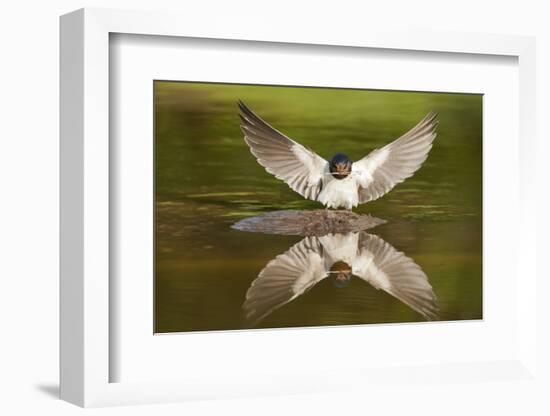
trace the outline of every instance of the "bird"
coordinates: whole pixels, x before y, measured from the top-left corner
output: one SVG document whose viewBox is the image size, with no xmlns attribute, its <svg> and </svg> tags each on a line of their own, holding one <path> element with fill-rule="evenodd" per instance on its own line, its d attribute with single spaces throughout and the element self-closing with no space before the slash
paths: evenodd
<svg viewBox="0 0 550 416">
<path fill-rule="evenodd" d="M 324 279 L 331 277 L 335 287 L 345 287 L 354 275 L 379 290 L 383 290 L 408 306 L 427 320 L 437 320 L 439 312 L 436 296 L 426 275 L 418 264 L 378 236 L 361 231 L 346 233 L 331 233 L 320 237 L 314 236 L 306 237 L 294 245 L 290 249 L 271 260 L 260 272 L 258 276 L 251 284 L 246 294 L 243 306 L 245 322 L 251 327 L 255 326 L 276 310 L 303 295 Z"/>
<path fill-rule="evenodd" d="M 344 153 L 338 152 L 328 161 L 323 158 L 310 149 L 300 144 L 274 128 L 239 100 L 238 102 L 241 130 L 244 136 L 244 140 L 260 165 L 277 178 L 282 180 L 293 190 L 305 198 L 322 203 L 327 208 L 351 210 L 361 204 L 373 201 L 383 196 L 397 185 L 413 175 L 424 163 L 435 139 L 438 122 L 436 113 L 430 112 L 414 127 L 397 139 L 382 147 L 374 150 L 360 160 L 354 162 Z"/>
</svg>

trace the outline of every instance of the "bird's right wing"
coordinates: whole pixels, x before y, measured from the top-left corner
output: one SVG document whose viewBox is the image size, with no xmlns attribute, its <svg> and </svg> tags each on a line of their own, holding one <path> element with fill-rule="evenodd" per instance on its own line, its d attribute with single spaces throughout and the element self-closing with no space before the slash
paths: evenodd
<svg viewBox="0 0 550 416">
<path fill-rule="evenodd" d="M 426 275 L 417 263 L 379 237 L 363 232 L 360 237 L 359 248 L 359 254 L 352 266 L 353 274 L 364 280 L 377 289 L 381 289 L 393 296 L 429 320 L 434 320 L 438 318 L 438 309 L 436 297 Z"/>
<path fill-rule="evenodd" d="M 277 309 L 303 294 L 328 275 L 325 268 L 321 245 L 316 237 L 306 237 L 284 253 L 271 260 L 252 283 L 246 295 L 246 299 L 243 305 L 246 320 L 249 325 L 253 326 Z"/>
<path fill-rule="evenodd" d="M 322 180 L 328 162 L 314 152 L 296 142 L 274 128 L 249 109 L 245 104 L 239 101 L 241 124 L 241 129 L 252 154 L 256 157 L 259 164 L 276 177 L 286 182 L 289 187 L 304 197 L 316 201 L 322 187 Z"/>
</svg>

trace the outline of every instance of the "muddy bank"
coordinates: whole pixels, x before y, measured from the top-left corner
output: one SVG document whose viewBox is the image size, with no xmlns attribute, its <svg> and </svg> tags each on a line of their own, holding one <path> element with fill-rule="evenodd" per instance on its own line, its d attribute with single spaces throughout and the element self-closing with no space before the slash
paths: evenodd
<svg viewBox="0 0 550 416">
<path fill-rule="evenodd" d="M 232 228 L 243 231 L 271 234 L 309 236 L 320 236 L 332 233 L 345 233 L 366 230 L 382 224 L 386 222 L 385 220 L 365 214 L 357 214 L 350 211 L 340 210 L 326 210 L 310 210 L 306 211 L 290 210 L 284 210 L 271 212 L 258 216 L 242 220 L 233 225 Z"/>
</svg>

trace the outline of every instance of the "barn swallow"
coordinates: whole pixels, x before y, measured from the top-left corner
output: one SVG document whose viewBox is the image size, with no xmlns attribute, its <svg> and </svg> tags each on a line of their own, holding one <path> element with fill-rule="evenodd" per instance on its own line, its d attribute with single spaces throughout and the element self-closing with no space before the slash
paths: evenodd
<svg viewBox="0 0 550 416">
<path fill-rule="evenodd" d="M 376 200 L 387 193 L 397 185 L 413 175 L 422 165 L 426 159 L 436 137 L 437 115 L 431 112 L 414 127 L 397 139 L 381 148 L 374 150 L 362 159 L 354 162 L 344 153 L 337 153 L 328 161 L 274 128 L 251 110 L 241 100 L 239 103 L 241 126 L 245 141 L 260 165 L 277 178 L 283 180 L 292 189 L 307 199 L 320 202 L 328 208 L 343 208 L 350 210 L 360 204 Z"/>
</svg>

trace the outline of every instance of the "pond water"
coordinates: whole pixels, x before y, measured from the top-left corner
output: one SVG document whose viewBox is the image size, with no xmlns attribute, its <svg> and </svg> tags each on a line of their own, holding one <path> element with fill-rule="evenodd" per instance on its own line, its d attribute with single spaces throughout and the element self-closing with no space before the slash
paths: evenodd
<svg viewBox="0 0 550 416">
<path fill-rule="evenodd" d="M 482 319 L 482 96 L 477 95 L 256 86 L 155 82 L 156 251 L 155 274 L 155 332 L 172 332 L 337 325 L 426 321 L 426 317 L 399 299 L 354 275 L 343 285 L 335 284 L 334 279 L 322 279 L 302 294 L 251 325 L 243 305 L 252 283 L 269 262 L 301 241 L 305 237 L 239 231 L 231 226 L 238 221 L 276 210 L 309 210 L 323 208 L 319 203 L 306 200 L 266 172 L 250 153 L 239 127 L 237 100 L 241 100 L 277 129 L 329 160 L 336 152 L 344 152 L 356 161 L 374 149 L 390 142 L 411 128 L 431 110 L 439 112 L 438 136 L 427 160 L 419 171 L 379 200 L 359 206 L 353 212 L 373 215 L 387 222 L 367 231 L 416 264 L 425 274 L 437 299 L 438 320 Z"/>
</svg>

